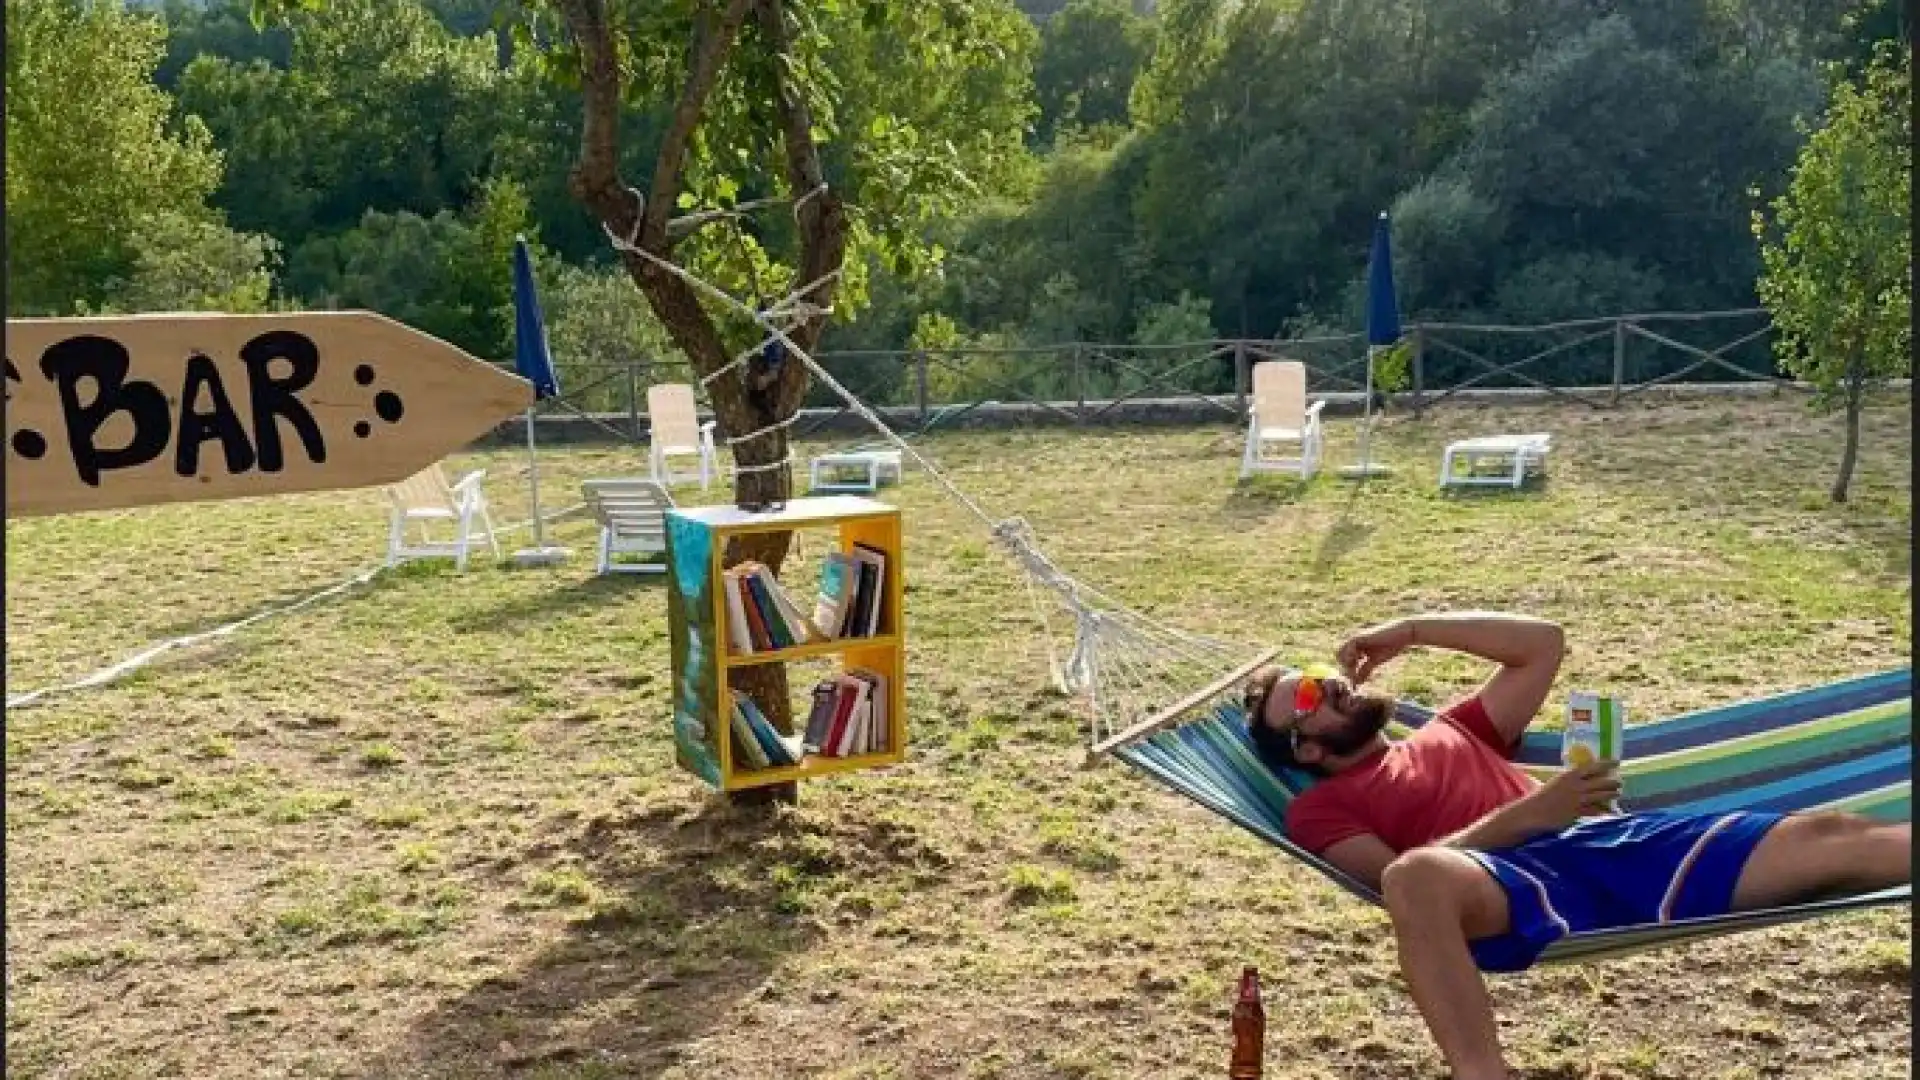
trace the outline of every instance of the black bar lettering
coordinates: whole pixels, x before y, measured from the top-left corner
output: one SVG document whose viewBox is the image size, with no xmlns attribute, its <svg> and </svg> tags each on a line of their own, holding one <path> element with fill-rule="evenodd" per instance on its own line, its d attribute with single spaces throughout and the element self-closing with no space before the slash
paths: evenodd
<svg viewBox="0 0 1920 1080">
<path fill-rule="evenodd" d="M 275 330 L 256 336 L 241 349 L 241 356 L 249 368 L 250 396 L 259 469 L 272 474 L 284 468 L 278 421 L 282 417 L 292 425 L 310 461 L 318 465 L 326 460 L 325 443 L 316 420 L 295 394 L 309 385 L 318 373 L 319 359 L 317 348 L 307 336 L 293 331 Z M 294 370 L 284 379 L 275 379 L 269 369 L 274 359 L 286 359 Z"/>
<path fill-rule="evenodd" d="M 72 458 L 80 478 L 89 486 L 98 487 L 102 471 L 137 467 L 157 459 L 166 450 L 171 426 L 168 402 L 161 390 L 149 381 L 125 379 L 132 363 L 123 344 L 98 335 L 80 335 L 54 343 L 41 355 L 41 371 L 58 386 Z M 134 431 L 126 446 L 106 451 L 95 445 L 94 438 L 107 419 L 122 411 L 133 421 Z M 85 378 L 93 381 L 97 390 L 91 403 L 81 404 L 77 385 Z"/>
<path fill-rule="evenodd" d="M 234 411 L 215 362 L 205 355 L 196 354 L 189 357 L 183 384 L 176 447 L 175 472 L 182 477 L 192 477 L 198 472 L 201 443 L 218 438 L 222 443 L 227 471 L 236 476 L 253 467 L 255 455 L 244 424 Z M 197 408 L 203 388 L 211 400 L 211 411 L 203 412 Z"/>
</svg>

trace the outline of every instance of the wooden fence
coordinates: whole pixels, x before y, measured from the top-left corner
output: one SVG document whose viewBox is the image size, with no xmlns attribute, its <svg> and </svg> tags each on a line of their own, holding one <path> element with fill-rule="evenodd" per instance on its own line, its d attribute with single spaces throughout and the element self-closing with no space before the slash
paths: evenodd
<svg viewBox="0 0 1920 1080">
<path fill-rule="evenodd" d="M 848 390 L 901 426 L 920 429 L 957 424 L 974 412 L 1012 410 L 1030 421 L 1094 424 L 1135 417 L 1154 407 L 1201 420 L 1237 421 L 1244 416 L 1252 365 L 1265 360 L 1299 360 L 1308 366 L 1310 395 L 1358 402 L 1366 386 L 1367 350 L 1362 334 L 1287 339 L 1221 340 L 1148 346 L 1071 343 L 1042 347 L 911 350 L 822 351 L 817 358 Z M 1696 382 L 1769 384 L 1803 390 L 1778 371 L 1772 353 L 1772 323 L 1764 308 L 1733 311 L 1632 314 L 1531 326 L 1413 323 L 1404 327 L 1410 350 L 1410 386 L 1392 397 L 1418 414 L 1459 395 L 1491 389 L 1548 397 L 1597 409 L 1613 407 L 1657 386 Z M 698 382 L 684 360 L 570 364 L 563 361 L 562 397 L 544 410 L 599 429 L 603 436 L 639 441 L 645 438 L 644 389 L 655 382 Z M 816 380 L 797 434 L 840 426 L 853 416 L 847 405 Z"/>
</svg>

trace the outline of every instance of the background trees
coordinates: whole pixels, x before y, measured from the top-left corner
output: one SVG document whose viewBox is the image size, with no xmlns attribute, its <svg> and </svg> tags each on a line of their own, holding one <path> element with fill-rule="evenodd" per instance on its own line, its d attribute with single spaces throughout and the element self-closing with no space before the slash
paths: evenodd
<svg viewBox="0 0 1920 1080">
<path fill-rule="evenodd" d="M 1889 0 L 1645 0 L 1613 2 L 1478 0 L 952 0 L 907 6 L 852 0 L 788 0 L 823 173 L 850 206 L 846 272 L 823 347 L 904 348 L 924 323 L 954 343 L 1159 342 L 1175 308 L 1185 329 L 1261 338 L 1298 326 L 1353 327 L 1372 216 L 1391 210 L 1408 317 L 1520 323 L 1655 308 L 1756 307 L 1762 262 L 1748 219 L 1785 190 L 1791 165 L 1826 112 L 1830 63 L 1858 78 L 1879 41 L 1905 38 L 1904 6 Z M 425 324 L 479 355 L 505 358 L 504 260 L 486 244 L 520 231 L 535 240 L 549 281 L 565 267 L 598 274 L 615 264 L 598 220 L 568 188 L 585 114 L 560 8 L 551 0 L 287 0 L 287 18 L 253 25 L 247 0 L 8 0 L 13 310 L 68 311 L 105 305 L 367 304 Z M 694 141 L 680 214 L 784 193 L 783 162 L 769 126 L 768 70 L 747 63 L 717 84 L 711 132 Z M 647 188 L 683 78 L 691 20 L 719 0 L 640 6 L 617 31 L 636 42 L 618 119 L 616 172 Z M 731 289 L 772 298 L 793 266 L 793 216 L 773 210 L 688 238 L 685 251 Z"/>
</svg>

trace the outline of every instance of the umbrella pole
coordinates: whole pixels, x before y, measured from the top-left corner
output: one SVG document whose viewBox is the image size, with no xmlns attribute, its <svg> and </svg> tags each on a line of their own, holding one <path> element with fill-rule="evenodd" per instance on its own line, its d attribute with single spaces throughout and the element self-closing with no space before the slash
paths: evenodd
<svg viewBox="0 0 1920 1080">
<path fill-rule="evenodd" d="M 530 493 L 532 508 L 532 520 L 535 538 L 535 549 L 545 550 L 544 533 L 544 523 L 540 502 L 534 415 L 533 409 L 530 405 L 525 414 L 526 432 L 530 463 Z"/>
<path fill-rule="evenodd" d="M 517 565 L 524 566 L 552 565 L 564 561 L 570 553 L 564 548 L 549 548 L 544 541 L 544 520 L 540 504 L 537 458 L 535 439 L 534 408 L 530 405 L 525 414 L 527 440 L 530 462 L 529 474 L 532 509 L 532 524 L 534 532 L 534 547 L 516 552 L 514 558 Z"/>
<path fill-rule="evenodd" d="M 1360 461 L 1358 465 L 1345 467 L 1340 471 L 1343 478 L 1360 479 L 1388 474 L 1391 470 L 1383 465 L 1377 466 L 1370 462 L 1371 406 L 1373 388 L 1373 372 L 1376 347 L 1369 344 L 1366 356 L 1366 373 L 1363 391 L 1363 424 L 1360 436 Z"/>
</svg>

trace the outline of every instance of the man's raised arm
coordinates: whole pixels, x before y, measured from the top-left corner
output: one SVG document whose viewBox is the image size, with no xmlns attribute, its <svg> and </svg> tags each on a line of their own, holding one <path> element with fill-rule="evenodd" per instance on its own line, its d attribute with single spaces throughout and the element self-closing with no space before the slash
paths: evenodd
<svg viewBox="0 0 1920 1080">
<path fill-rule="evenodd" d="M 1348 640 L 1338 649 L 1337 660 L 1356 683 L 1364 682 L 1379 666 L 1414 645 L 1452 650 L 1476 656 L 1501 665 L 1479 691 L 1489 719 L 1509 744 L 1519 739 L 1546 698 L 1564 657 L 1565 643 L 1563 628 L 1553 621 L 1517 614 L 1470 611 L 1426 614 L 1396 620 L 1368 630 Z"/>
</svg>

